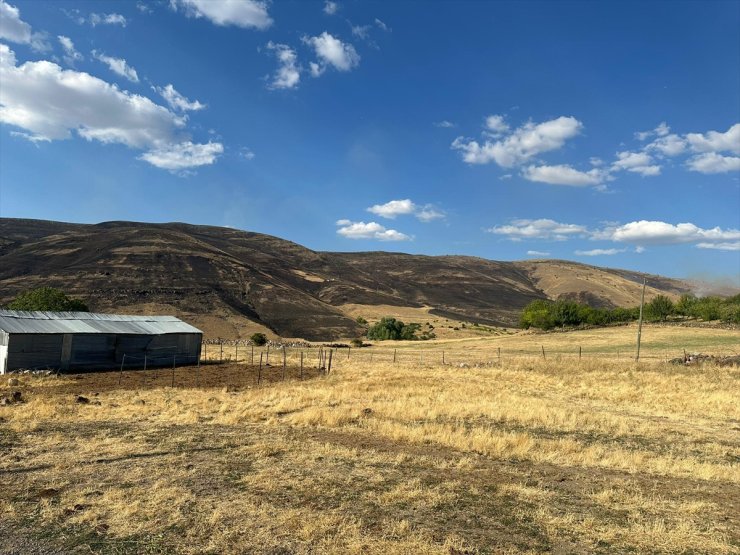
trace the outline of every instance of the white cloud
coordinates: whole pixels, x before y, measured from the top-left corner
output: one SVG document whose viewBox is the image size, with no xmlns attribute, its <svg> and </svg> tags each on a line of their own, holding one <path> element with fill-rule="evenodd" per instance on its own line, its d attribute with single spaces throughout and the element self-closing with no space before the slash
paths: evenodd
<svg viewBox="0 0 740 555">
<path fill-rule="evenodd" d="M 336 38 L 327 32 L 323 32 L 321 35 L 313 37 L 304 37 L 303 41 L 307 44 L 313 47 L 316 55 L 319 59 L 322 68 L 330 65 L 340 71 L 349 71 L 358 65 L 360 61 L 360 56 L 351 44 L 342 42 L 340 39 Z M 312 68 L 312 74 L 316 75 Z"/>
<path fill-rule="evenodd" d="M 646 146 L 644 150 L 654 150 L 666 156 L 676 156 L 685 151 L 687 144 L 685 140 L 676 134 L 667 134 L 669 135 L 661 136 Z"/>
<path fill-rule="evenodd" d="M 196 167 L 213 164 L 221 153 L 223 153 L 223 145 L 219 143 L 195 144 L 189 141 L 176 144 L 171 144 L 153 149 L 142 154 L 139 158 L 159 168 L 175 172 L 179 172 Z"/>
<path fill-rule="evenodd" d="M 320 64 L 314 62 L 310 62 L 309 64 L 310 70 L 312 77 L 318 77 L 323 74 L 325 70 L 325 66 L 321 66 Z"/>
<path fill-rule="evenodd" d="M 648 131 L 640 132 L 636 132 L 635 136 L 638 140 L 643 141 L 652 136 L 662 137 L 667 136 L 670 132 L 670 128 L 666 122 L 661 122 L 655 129 Z"/>
<path fill-rule="evenodd" d="M 156 92 L 162 97 L 173 110 L 178 110 L 183 112 L 188 111 L 197 111 L 206 108 L 206 105 L 197 100 L 191 101 L 176 90 L 172 84 L 169 84 L 164 87 L 153 87 Z"/>
<path fill-rule="evenodd" d="M 608 177 L 608 173 L 602 170 L 596 168 L 585 172 L 577 170 L 567 165 L 541 166 L 532 166 L 525 168 L 522 172 L 522 176 L 529 181 L 539 182 L 557 185 L 582 186 L 597 185 L 602 184 Z"/>
<path fill-rule="evenodd" d="M 678 244 L 695 243 L 717 243 L 729 241 L 740 240 L 740 230 L 732 229 L 724 230 L 718 227 L 707 229 L 703 229 L 691 223 L 680 223 L 676 225 L 660 221 L 652 221 L 640 220 L 618 226 L 610 227 L 592 234 L 594 239 L 608 239 L 614 241 L 642 245 Z"/>
<path fill-rule="evenodd" d="M 144 159 L 158 167 L 174 166 L 185 167 L 187 161 L 193 166 L 209 163 L 208 156 L 215 156 L 221 145 L 214 143 L 207 145 L 193 145 L 182 133 L 186 120 L 145 97 L 121 90 L 116 86 L 83 72 L 64 70 L 57 64 L 47 61 L 27 62 L 17 67 L 14 53 L 5 44 L 0 44 L 0 111 L 0 122 L 22 129 L 26 137 L 35 141 L 45 141 L 69 139 L 75 134 L 88 140 L 96 140 L 106 144 L 116 143 L 137 149 L 145 149 L 150 151 Z M 175 163 L 178 147 L 180 163 Z"/>
<path fill-rule="evenodd" d="M 391 30 L 384 22 L 377 18 L 375 18 L 374 21 L 376 25 L 377 26 L 384 31 L 388 32 L 392 31 Z"/>
<path fill-rule="evenodd" d="M 0 39 L 4 39 L 11 42 L 30 45 L 33 50 L 43 52 L 50 50 L 50 46 L 46 40 L 45 34 L 41 33 L 34 33 L 31 26 L 20 18 L 20 10 L 16 7 L 2 0 L 0 0 Z"/>
<path fill-rule="evenodd" d="M 456 127 L 456 124 L 447 120 L 443 120 L 439 122 L 435 122 L 433 125 L 436 127 L 443 128 L 452 128 Z"/>
<path fill-rule="evenodd" d="M 562 117 L 536 124 L 529 122 L 518 128 L 502 139 L 494 142 L 486 140 L 482 145 L 474 140 L 469 140 L 459 137 L 452 143 L 451 148 L 461 151 L 465 162 L 471 164 L 485 164 L 493 162 L 502 167 L 509 168 L 524 163 L 541 153 L 561 148 L 567 140 L 579 134 L 583 126 L 575 117 Z"/>
<path fill-rule="evenodd" d="M 706 249 L 710 249 L 732 251 L 740 251 L 740 241 L 733 242 L 707 243 L 698 243 L 697 246 L 699 248 Z"/>
<path fill-rule="evenodd" d="M 145 3 L 141 1 L 140 1 L 136 3 L 136 7 L 140 13 L 148 14 L 153 13 L 154 10 L 149 6 Z"/>
<path fill-rule="evenodd" d="M 708 152 L 693 157 L 687 161 L 687 167 L 692 171 L 708 174 L 725 173 L 732 171 L 740 171 L 740 157 L 732 156 L 725 156 L 712 152 Z"/>
<path fill-rule="evenodd" d="M 445 213 L 442 211 L 435 208 L 431 205 L 426 205 L 418 210 L 415 215 L 418 220 L 422 222 L 427 223 L 439 219 L 445 218 Z"/>
<path fill-rule="evenodd" d="M 68 37 L 60 35 L 57 37 L 65 53 L 63 57 L 64 61 L 69 65 L 74 66 L 75 62 L 80 61 L 84 59 L 82 55 L 77 51 L 72 40 Z"/>
<path fill-rule="evenodd" d="M 351 28 L 352 34 L 357 37 L 363 39 L 367 39 L 369 35 L 369 32 L 371 28 L 371 25 L 352 25 Z"/>
<path fill-rule="evenodd" d="M 328 15 L 332 15 L 336 14 L 339 8 L 339 7 L 338 3 L 333 1 L 327 0 L 325 0 L 323 10 L 324 13 Z"/>
<path fill-rule="evenodd" d="M 506 133 L 510 129 L 509 125 L 505 122 L 504 117 L 500 115 L 489 115 L 485 121 L 485 125 L 486 129 L 496 134 L 501 134 Z"/>
<path fill-rule="evenodd" d="M 491 233 L 506 236 L 509 240 L 516 241 L 538 239 L 562 241 L 571 237 L 583 235 L 587 233 L 586 227 L 580 225 L 560 223 L 550 219 L 518 219 L 512 221 L 509 225 L 497 226 L 486 230 Z"/>
<path fill-rule="evenodd" d="M 581 250 L 577 250 L 573 253 L 580 256 L 609 256 L 618 254 L 626 251 L 626 249 L 621 249 L 612 248 L 608 249 L 601 249 Z"/>
<path fill-rule="evenodd" d="M 654 176 L 660 174 L 661 168 L 659 165 L 654 165 L 651 156 L 644 152 L 636 152 L 625 151 L 617 153 L 617 160 L 612 165 L 612 169 L 616 171 L 621 170 L 626 170 L 631 172 L 638 173 L 644 176 Z"/>
<path fill-rule="evenodd" d="M 405 241 L 410 240 L 413 238 L 398 231 L 392 229 L 388 229 L 381 225 L 375 222 L 353 222 L 349 220 L 343 219 L 336 222 L 337 226 L 340 226 L 336 233 L 348 239 L 371 239 L 383 241 Z"/>
<path fill-rule="evenodd" d="M 267 45 L 268 49 L 274 51 L 279 64 L 277 69 L 272 77 L 269 87 L 273 89 L 288 89 L 297 87 L 300 81 L 300 77 L 301 69 L 297 62 L 297 56 L 296 51 L 292 49 L 288 45 L 273 43 L 271 40 Z M 313 66 L 311 69 L 313 74 Z"/>
<path fill-rule="evenodd" d="M 242 147 L 244 148 L 241 148 L 239 153 L 241 157 L 245 158 L 247 160 L 251 160 L 255 158 L 255 154 L 252 150 L 247 147 Z"/>
<path fill-rule="evenodd" d="M 109 69 L 115 73 L 127 79 L 132 82 L 137 83 L 140 81 L 136 70 L 127 63 L 125 59 L 108 56 L 93 49 L 92 54 L 94 58 L 108 65 Z"/>
<path fill-rule="evenodd" d="M 413 215 L 421 222 L 427 223 L 437 219 L 444 219 L 445 213 L 430 204 L 419 206 L 409 199 L 393 200 L 381 205 L 381 204 L 371 206 L 366 210 L 369 212 L 387 219 L 394 219 L 400 215 Z"/>
<path fill-rule="evenodd" d="M 268 13 L 267 2 L 256 0 L 170 0 L 170 4 L 173 9 L 182 8 L 188 16 L 198 18 L 205 17 L 215 24 L 221 26 L 227 26 L 232 25 L 244 28 L 250 28 L 265 29 L 271 26 L 273 22 Z"/>
<path fill-rule="evenodd" d="M 393 200 L 381 205 L 374 205 L 368 208 L 367 211 L 385 218 L 394 219 L 399 215 L 413 214 L 416 209 L 416 205 L 409 199 L 405 199 L 403 200 Z"/>
<path fill-rule="evenodd" d="M 690 133 L 685 136 L 687 140 L 695 152 L 721 152 L 725 151 L 740 155 L 740 123 L 732 125 L 726 132 L 709 131 L 705 134 L 697 133 Z"/>
<path fill-rule="evenodd" d="M 530 256 L 534 256 L 543 257 L 550 256 L 550 252 L 546 252 L 534 250 L 528 250 L 526 254 Z"/>
<path fill-rule="evenodd" d="M 110 13 L 108 14 L 104 13 L 100 14 L 96 13 L 90 13 L 89 20 L 90 24 L 94 27 L 101 24 L 108 25 L 120 25 L 124 27 L 127 25 L 127 20 L 123 15 L 116 13 Z"/>
</svg>

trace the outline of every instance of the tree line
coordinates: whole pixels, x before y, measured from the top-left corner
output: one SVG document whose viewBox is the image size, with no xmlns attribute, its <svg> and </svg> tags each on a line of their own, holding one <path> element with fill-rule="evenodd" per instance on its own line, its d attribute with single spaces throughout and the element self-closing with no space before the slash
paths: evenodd
<svg viewBox="0 0 740 555">
<path fill-rule="evenodd" d="M 546 330 L 562 327 L 602 326 L 614 323 L 621 323 L 637 320 L 639 316 L 639 307 L 627 308 L 598 308 L 572 301 L 562 300 L 555 301 L 545 300 L 535 300 L 528 304 L 521 313 L 520 324 L 524 329 L 535 328 Z M 698 297 L 686 293 L 675 303 L 665 295 L 658 295 L 644 305 L 643 315 L 644 321 L 661 322 L 676 319 L 699 319 L 705 321 L 719 320 L 728 323 L 740 324 L 740 295 L 726 298 L 716 296 Z"/>
</svg>

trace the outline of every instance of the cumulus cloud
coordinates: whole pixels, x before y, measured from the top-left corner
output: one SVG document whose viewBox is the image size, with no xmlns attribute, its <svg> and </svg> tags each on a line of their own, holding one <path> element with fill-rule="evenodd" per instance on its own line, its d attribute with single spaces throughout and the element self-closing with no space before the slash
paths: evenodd
<svg viewBox="0 0 740 555">
<path fill-rule="evenodd" d="M 30 45 L 33 50 L 44 52 L 50 50 L 50 46 L 47 41 L 44 33 L 34 33 L 31 26 L 20 18 L 20 9 L 2 0 L 0 0 L 0 39 L 4 39 L 11 42 Z"/>
<path fill-rule="evenodd" d="M 507 168 L 516 166 L 528 161 L 539 154 L 561 148 L 567 140 L 579 134 L 583 126 L 576 118 L 562 116 L 555 119 L 536 124 L 532 122 L 528 122 L 497 141 L 486 140 L 482 145 L 478 141 L 457 137 L 451 146 L 452 149 L 461 151 L 463 160 L 469 164 L 487 164 L 493 162 L 502 167 Z"/>
<path fill-rule="evenodd" d="M 394 219 L 399 215 L 412 214 L 416 209 L 416 205 L 409 199 L 405 199 L 403 200 L 392 200 L 384 204 L 373 205 L 367 209 L 367 211 L 385 218 Z"/>
<path fill-rule="evenodd" d="M 156 92 L 167 102 L 171 109 L 182 112 L 191 111 L 197 111 L 206 108 L 206 105 L 197 100 L 191 101 L 176 90 L 172 84 L 169 84 L 164 87 L 153 87 Z"/>
<path fill-rule="evenodd" d="M 491 233 L 505 236 L 512 241 L 516 241 L 536 239 L 562 241 L 572 237 L 582 236 L 587 233 L 587 227 L 574 224 L 559 223 L 551 219 L 518 219 L 512 221 L 509 225 L 497 226 L 486 230 Z"/>
<path fill-rule="evenodd" d="M 188 160 L 192 167 L 209 162 L 209 156 L 216 156 L 221 145 L 214 143 L 207 145 L 193 145 L 182 135 L 186 119 L 142 96 L 120 90 L 117 86 L 83 72 L 62 69 L 59 65 L 48 61 L 27 62 L 17 66 L 15 55 L 6 45 L 0 44 L 0 111 L 0 122 L 19 128 L 27 139 L 38 141 L 45 141 L 69 139 L 75 134 L 88 140 L 96 140 L 106 144 L 122 144 L 132 148 L 151 151 L 152 155 L 143 159 L 159 167 L 175 166 L 183 168 Z M 177 152 L 179 146 L 180 163 L 174 162 Z"/>
<path fill-rule="evenodd" d="M 401 200 L 392 200 L 384 204 L 379 204 L 371 206 L 366 210 L 369 212 L 387 219 L 394 219 L 400 215 L 413 215 L 419 220 L 425 223 L 438 219 L 444 218 L 445 214 L 429 203 L 421 207 L 408 198 Z"/>
<path fill-rule="evenodd" d="M 609 227 L 593 233 L 593 238 L 640 245 L 658 245 L 694 243 L 711 244 L 740 240 L 740 230 L 734 229 L 723 230 L 719 227 L 708 229 L 703 229 L 692 223 L 680 223 L 676 225 L 660 221 L 654 221 L 640 220 L 617 226 Z"/>
<path fill-rule="evenodd" d="M 339 7 L 338 3 L 333 1 L 327 0 L 325 0 L 323 10 L 324 13 L 328 15 L 332 15 L 336 14 L 339 8 Z"/>
<path fill-rule="evenodd" d="M 682 153 L 686 150 L 687 144 L 686 140 L 675 134 L 670 134 L 661 136 L 646 146 L 645 149 L 654 151 L 665 156 L 673 157 Z"/>
<path fill-rule="evenodd" d="M 204 17 L 219 26 L 234 26 L 245 28 L 267 29 L 273 22 L 268 13 L 268 6 L 267 2 L 256 0 L 170 0 L 170 4 L 173 9 L 182 9 L 190 17 L 199 18 Z"/>
<path fill-rule="evenodd" d="M 529 181 L 539 182 L 557 185 L 580 186 L 599 185 L 609 178 L 608 173 L 596 168 L 585 172 L 575 169 L 568 165 L 540 166 L 530 165 L 522 171 L 522 176 Z"/>
<path fill-rule="evenodd" d="M 581 250 L 577 250 L 573 253 L 580 256 L 609 256 L 618 254 L 626 251 L 626 249 L 621 249 L 612 248 L 608 249 L 601 249 Z"/>
<path fill-rule="evenodd" d="M 713 152 L 709 152 L 692 157 L 688 160 L 686 164 L 688 168 L 692 171 L 708 174 L 726 173 L 733 171 L 740 171 L 740 157 L 732 156 L 726 156 Z"/>
<path fill-rule="evenodd" d="M 312 74 L 316 76 L 320 75 L 325 67 L 331 66 L 338 70 L 344 72 L 349 71 L 358 65 L 360 61 L 360 57 L 353 45 L 346 43 L 324 31 L 321 35 L 312 37 L 304 37 L 303 41 L 314 49 L 315 54 L 319 60 L 319 68 L 315 72 L 312 66 Z"/>
<path fill-rule="evenodd" d="M 740 156 L 740 123 L 732 125 L 726 132 L 709 131 L 705 134 L 697 133 L 690 133 L 686 135 L 686 139 L 694 152 L 730 152 Z"/>
<path fill-rule="evenodd" d="M 75 62 L 80 61 L 84 59 L 82 55 L 77 51 L 72 40 L 68 37 L 60 35 L 57 37 L 65 53 L 63 57 L 64 60 L 67 65 L 74 66 Z"/>
<path fill-rule="evenodd" d="M 535 250 L 528 250 L 527 253 L 528 256 L 534 256 L 543 257 L 550 256 L 550 252 L 539 251 Z"/>
<path fill-rule="evenodd" d="M 268 49 L 274 52 L 278 62 L 278 66 L 268 86 L 273 89 L 288 89 L 297 87 L 300 81 L 301 68 L 298 64 L 296 51 L 291 48 L 287 45 L 274 43 L 271 40 L 267 45 Z"/>
<path fill-rule="evenodd" d="M 368 239 L 384 241 L 407 241 L 412 239 L 412 237 L 396 230 L 386 228 L 380 224 L 373 222 L 353 222 L 349 220 L 344 219 L 336 221 L 336 224 L 339 228 L 336 233 L 348 239 Z"/>
<path fill-rule="evenodd" d="M 612 165 L 612 170 L 617 171 L 624 170 L 640 174 L 644 176 L 655 176 L 660 174 L 661 170 L 660 165 L 653 164 L 653 160 L 651 156 L 644 152 L 636 152 L 624 151 L 617 153 L 617 160 Z"/>
<path fill-rule="evenodd" d="M 139 158 L 159 168 L 175 172 L 180 172 L 196 167 L 213 164 L 219 155 L 223 153 L 223 144 L 217 143 L 195 144 L 189 141 L 180 143 L 165 145 L 148 151 L 142 154 Z"/>
<path fill-rule="evenodd" d="M 115 73 L 127 79 L 132 82 L 137 83 L 139 82 L 139 78 L 135 69 L 129 65 L 125 59 L 108 56 L 93 49 L 92 54 L 94 58 L 108 65 L 109 69 Z"/>
<path fill-rule="evenodd" d="M 505 133 L 510 129 L 509 125 L 505 122 L 504 117 L 500 115 L 489 115 L 485 121 L 485 128 L 490 132 L 494 134 L 499 135 Z"/>
</svg>

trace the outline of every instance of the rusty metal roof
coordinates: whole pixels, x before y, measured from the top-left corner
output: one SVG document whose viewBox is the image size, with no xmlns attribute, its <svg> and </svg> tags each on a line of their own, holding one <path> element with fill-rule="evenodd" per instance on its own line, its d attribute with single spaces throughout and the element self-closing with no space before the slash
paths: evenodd
<svg viewBox="0 0 740 555">
<path fill-rule="evenodd" d="M 143 335 L 156 335 L 178 333 L 203 333 L 199 329 L 173 316 L 153 316 L 108 314 L 81 312 L 57 312 L 0 310 L 0 330 L 8 333 L 41 334 L 69 333 L 74 334 L 94 334 L 109 333 Z"/>
</svg>

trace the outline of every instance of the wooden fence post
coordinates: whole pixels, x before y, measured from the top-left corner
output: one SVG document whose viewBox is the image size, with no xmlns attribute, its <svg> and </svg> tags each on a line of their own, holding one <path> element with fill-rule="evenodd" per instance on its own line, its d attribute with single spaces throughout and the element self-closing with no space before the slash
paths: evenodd
<svg viewBox="0 0 740 555">
<path fill-rule="evenodd" d="M 118 385 L 121 385 L 122 378 L 124 365 L 125 359 L 125 354 L 124 352 L 122 359 L 121 366 L 120 370 L 119 377 Z"/>
<path fill-rule="evenodd" d="M 207 343 L 204 343 L 203 345 L 204 347 L 203 352 L 204 350 L 203 356 L 204 360 L 207 360 Z"/>
<path fill-rule="evenodd" d="M 442 351 L 442 364 L 445 365 L 445 353 L 446 352 Z"/>
<path fill-rule="evenodd" d="M 546 359 L 544 347 L 544 345 L 541 346 L 542 349 L 542 353 L 543 359 Z"/>
<path fill-rule="evenodd" d="M 396 349 L 394 349 L 393 360 L 394 363 L 396 363 Z"/>
<path fill-rule="evenodd" d="M 579 355 L 579 361 L 581 360 L 582 354 L 582 348 L 583 347 L 579 346 L 579 352 L 578 357 Z"/>
<path fill-rule="evenodd" d="M 259 385 L 261 380 L 262 363 L 263 357 L 263 353 L 260 353 L 260 359 L 258 372 L 257 379 L 257 385 Z"/>
<path fill-rule="evenodd" d="M 330 374 L 332 361 L 333 350 L 330 349 L 329 355 L 328 364 L 327 374 Z"/>
<path fill-rule="evenodd" d="M 266 353 L 266 357 L 265 362 L 266 366 L 269 366 L 269 358 L 270 346 L 268 342 Z"/>
<path fill-rule="evenodd" d="M 348 347 L 347 356 L 347 360 L 351 359 L 350 358 L 351 347 Z"/>
<path fill-rule="evenodd" d="M 236 343 L 235 346 L 235 363 L 238 363 L 238 343 Z"/>
<path fill-rule="evenodd" d="M 500 365 L 501 362 L 501 349 L 499 346 L 497 349 L 498 357 L 498 361 Z"/>
<path fill-rule="evenodd" d="M 284 345 L 283 346 L 283 362 L 282 377 L 283 381 L 285 380 L 286 370 L 286 349 Z"/>
</svg>

